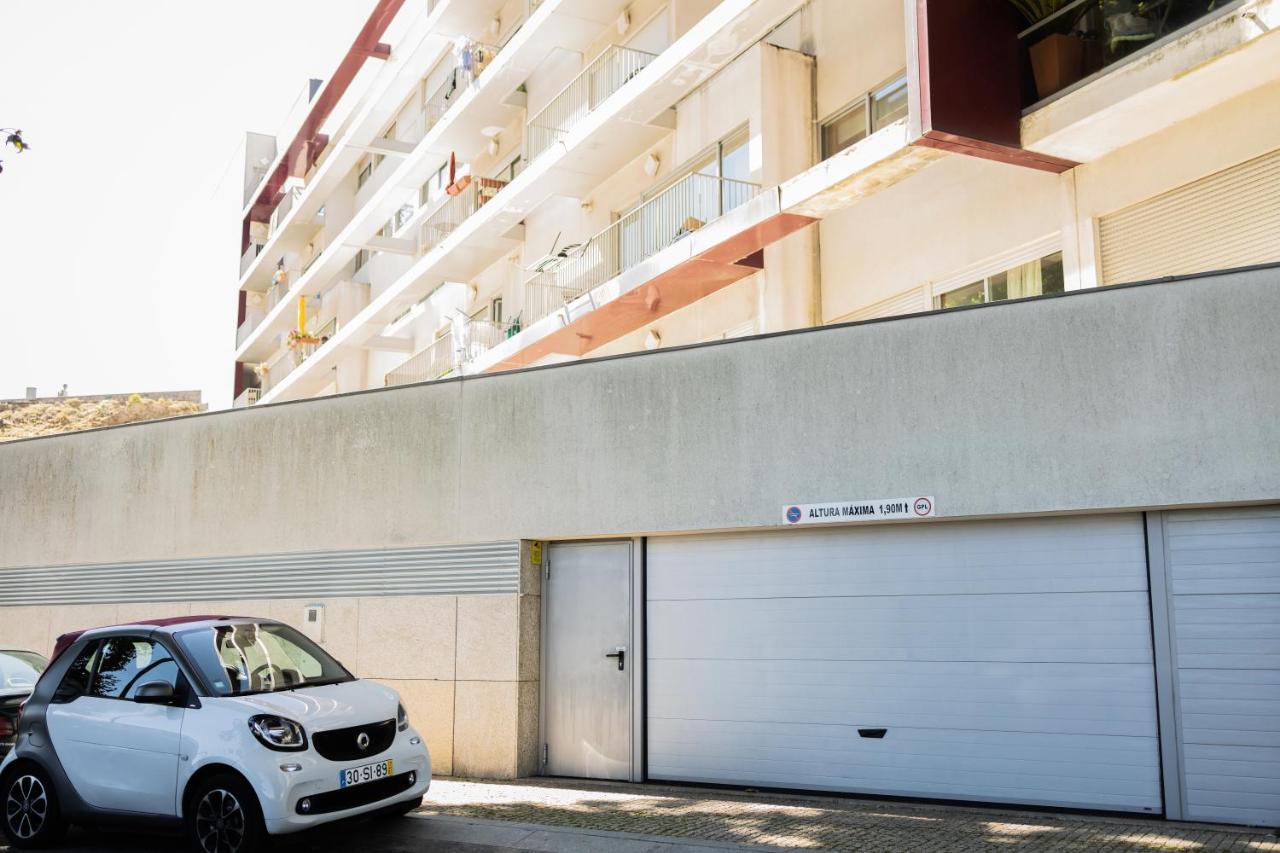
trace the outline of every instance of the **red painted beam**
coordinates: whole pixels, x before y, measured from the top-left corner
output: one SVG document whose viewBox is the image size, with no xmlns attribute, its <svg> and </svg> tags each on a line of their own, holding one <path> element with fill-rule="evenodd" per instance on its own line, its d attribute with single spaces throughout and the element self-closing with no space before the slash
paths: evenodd
<svg viewBox="0 0 1280 853">
<path fill-rule="evenodd" d="M 379 0 L 340 63 L 313 101 L 311 108 L 301 126 L 259 191 L 247 218 L 243 233 L 241 253 L 248 249 L 248 221 L 266 222 L 282 197 L 281 188 L 288 177 L 295 172 L 300 161 L 305 162 L 301 172 L 313 166 L 328 139 L 319 130 L 366 61 L 371 58 L 384 59 L 390 57 L 391 47 L 380 40 L 406 0 Z"/>
<path fill-rule="evenodd" d="M 1018 37 L 1020 17 L 1006 0 L 916 0 L 909 7 L 913 13 L 918 78 L 914 81 L 919 98 L 920 137 L 915 144 L 1030 168 L 1060 173 L 1076 166 L 1075 162 L 1024 150 L 1021 146 L 1021 103 L 1022 71 Z"/>
<path fill-rule="evenodd" d="M 706 297 L 710 294 L 757 272 L 763 267 L 762 252 L 766 246 L 817 221 L 807 216 L 780 213 L 659 274 L 649 281 L 579 317 L 571 323 L 532 343 L 486 371 L 493 372 L 527 366 L 552 353 L 581 356 L 646 324 Z"/>
</svg>

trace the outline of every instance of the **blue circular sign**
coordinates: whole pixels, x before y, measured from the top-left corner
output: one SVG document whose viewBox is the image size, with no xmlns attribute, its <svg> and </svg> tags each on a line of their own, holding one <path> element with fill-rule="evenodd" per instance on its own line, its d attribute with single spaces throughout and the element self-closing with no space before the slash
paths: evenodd
<svg viewBox="0 0 1280 853">
<path fill-rule="evenodd" d="M 800 508 L 797 506 L 790 506 L 786 512 L 786 518 L 789 523 L 797 523 L 800 519 L 802 514 Z"/>
</svg>

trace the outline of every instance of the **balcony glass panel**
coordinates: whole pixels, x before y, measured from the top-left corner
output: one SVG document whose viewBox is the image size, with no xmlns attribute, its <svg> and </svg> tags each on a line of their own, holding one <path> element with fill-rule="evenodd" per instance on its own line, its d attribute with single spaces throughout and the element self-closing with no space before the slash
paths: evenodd
<svg viewBox="0 0 1280 853">
<path fill-rule="evenodd" d="M 604 51 L 593 61 L 534 117 L 529 120 L 526 129 L 526 159 L 531 162 L 567 135 L 575 125 L 635 76 L 655 58 L 655 54 L 614 45 Z"/>
<path fill-rule="evenodd" d="M 1048 3 L 1035 0 L 1011 0 L 1031 24 L 1018 38 L 1028 57 L 1034 83 L 1024 95 L 1024 107 L 1050 97 L 1140 52 L 1144 52 L 1200 24 L 1204 18 L 1236 4 L 1222 0 L 1077 0 L 1065 3 Z M 1044 11 L 1061 6 L 1046 17 Z"/>
</svg>

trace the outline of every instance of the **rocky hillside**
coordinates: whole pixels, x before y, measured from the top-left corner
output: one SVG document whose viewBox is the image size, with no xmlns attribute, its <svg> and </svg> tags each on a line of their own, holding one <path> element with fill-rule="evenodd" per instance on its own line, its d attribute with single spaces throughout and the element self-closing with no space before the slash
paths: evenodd
<svg viewBox="0 0 1280 853">
<path fill-rule="evenodd" d="M 0 442 L 24 438 L 69 432 L 196 413 L 204 408 L 200 403 L 159 397 L 144 397 L 134 394 L 130 396 L 96 400 L 82 400 L 75 398 L 65 398 L 54 401 L 18 401 L 0 402 Z"/>
</svg>

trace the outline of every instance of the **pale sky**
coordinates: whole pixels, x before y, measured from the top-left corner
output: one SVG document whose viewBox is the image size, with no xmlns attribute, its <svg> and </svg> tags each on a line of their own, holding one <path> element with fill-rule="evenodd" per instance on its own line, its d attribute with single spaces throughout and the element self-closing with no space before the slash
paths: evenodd
<svg viewBox="0 0 1280 853">
<path fill-rule="evenodd" d="M 21 397 L 28 384 L 51 396 L 66 382 L 71 394 L 200 389 L 213 409 L 230 405 L 237 297 L 242 161 L 238 152 L 246 129 L 275 134 L 309 77 L 327 78 L 374 5 L 374 0 L 39 0 L 0 0 L 0 127 L 20 127 L 32 150 L 19 156 L 6 146 L 0 178 L 0 398 Z"/>
</svg>

